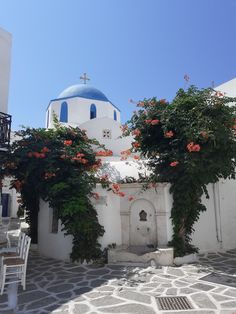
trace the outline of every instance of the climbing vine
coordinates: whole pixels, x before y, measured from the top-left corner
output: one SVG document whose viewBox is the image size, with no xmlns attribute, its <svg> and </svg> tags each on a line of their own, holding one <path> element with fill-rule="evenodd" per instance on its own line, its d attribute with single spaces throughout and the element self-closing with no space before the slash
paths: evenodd
<svg viewBox="0 0 236 314">
<path fill-rule="evenodd" d="M 98 238 L 104 234 L 104 228 L 98 223 L 97 214 L 90 199 L 97 196 L 92 192 L 98 181 L 96 174 L 97 170 L 101 165 L 101 161 L 98 156 L 110 155 L 113 153 L 105 150 L 94 140 L 88 139 L 85 132 L 78 128 L 62 127 L 57 123 L 55 129 L 37 129 L 27 128 L 17 132 L 16 139 L 11 146 L 9 152 L 5 153 L 1 155 L 1 179 L 8 175 L 11 179 L 11 187 L 16 189 L 22 195 L 18 200 L 21 209 L 25 209 L 30 228 L 30 232 L 33 242 L 37 244 L 37 235 L 38 215 L 40 204 L 40 199 L 49 202 L 50 207 L 57 211 L 58 217 L 61 221 L 66 235 L 73 235 L 73 248 L 71 254 L 71 259 L 79 261 L 95 259 L 101 257 L 101 250 Z M 101 182 L 106 186 L 106 179 Z M 97 146 L 97 153 L 94 151 Z"/>
<path fill-rule="evenodd" d="M 205 211 L 206 207 L 202 204 L 201 199 L 204 191 L 208 198 L 207 185 L 216 182 L 221 178 L 235 178 L 236 128 L 236 111 L 233 103 L 236 99 L 226 97 L 223 93 L 208 89 L 200 90 L 192 86 L 186 91 L 180 89 L 173 101 L 169 103 L 164 99 L 158 100 L 154 98 L 141 100 L 137 105 L 138 109 L 134 113 L 130 121 L 122 128 L 125 135 L 133 134 L 134 140 L 132 147 L 133 152 L 140 152 L 142 157 L 148 159 L 148 164 L 152 172 L 149 179 L 153 182 L 169 182 L 171 186 L 170 191 L 173 196 L 173 204 L 171 215 L 173 230 L 173 237 L 170 245 L 175 247 L 175 255 L 179 256 L 198 251 L 191 243 L 191 235 L 194 230 L 194 224 L 199 218 L 201 212 Z"/>
</svg>

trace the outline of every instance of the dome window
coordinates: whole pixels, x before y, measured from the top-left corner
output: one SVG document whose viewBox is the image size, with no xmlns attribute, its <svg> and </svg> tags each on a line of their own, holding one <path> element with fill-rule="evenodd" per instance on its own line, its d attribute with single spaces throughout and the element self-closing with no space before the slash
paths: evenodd
<svg viewBox="0 0 236 314">
<path fill-rule="evenodd" d="M 67 123 L 68 121 L 68 106 L 67 102 L 63 102 L 61 105 L 60 118 L 60 122 L 64 122 Z"/>
<path fill-rule="evenodd" d="M 93 104 L 90 106 L 90 119 L 92 119 L 96 118 L 97 114 L 96 106 Z"/>
<path fill-rule="evenodd" d="M 117 113 L 115 109 L 114 112 L 114 120 L 117 121 Z"/>
</svg>

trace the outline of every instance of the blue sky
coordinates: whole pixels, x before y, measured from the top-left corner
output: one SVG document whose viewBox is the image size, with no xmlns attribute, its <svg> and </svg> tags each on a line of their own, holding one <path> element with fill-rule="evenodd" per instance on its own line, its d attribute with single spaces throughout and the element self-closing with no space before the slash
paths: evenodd
<svg viewBox="0 0 236 314">
<path fill-rule="evenodd" d="M 130 98 L 137 100 L 154 96 L 171 100 L 179 88 L 184 86 L 184 74 L 189 74 L 190 83 L 202 88 L 211 86 L 212 80 L 217 85 L 236 77 L 236 21 L 235 17 L 236 7 L 236 0 L 82 0 L 0 0 L 0 26 L 12 33 L 13 39 L 9 107 L 9 113 L 13 115 L 13 129 L 18 129 L 20 125 L 35 127 L 43 127 L 45 122 L 45 111 L 50 100 L 56 98 L 60 92 L 70 85 L 79 83 L 80 74 L 87 72 L 91 79 L 90 84 L 99 89 L 116 105 L 121 109 L 123 122 L 130 118 L 135 106 L 128 102 Z"/>
</svg>

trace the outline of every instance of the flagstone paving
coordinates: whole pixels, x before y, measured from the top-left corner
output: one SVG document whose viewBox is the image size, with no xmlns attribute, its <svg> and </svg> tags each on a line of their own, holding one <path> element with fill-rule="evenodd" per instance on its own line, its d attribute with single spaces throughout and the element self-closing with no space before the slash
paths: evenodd
<svg viewBox="0 0 236 314">
<path fill-rule="evenodd" d="M 179 267 L 171 267 L 149 268 L 112 265 L 103 267 L 93 266 L 83 266 L 64 262 L 40 256 L 35 252 L 31 252 L 28 266 L 26 291 L 22 291 L 22 287 L 18 287 L 18 310 L 14 313 L 23 314 L 91 314 L 122 313 L 151 314 L 157 313 L 164 314 L 178 313 L 183 314 L 236 314 L 236 249 L 223 253 L 213 253 L 205 255 L 200 255 L 198 263 Z M 193 308 L 192 310 L 170 310 L 160 311 L 156 299 L 161 296 L 187 296 Z M 7 308 L 7 293 L 0 297 L 0 314 L 9 314 L 13 312 Z"/>
</svg>

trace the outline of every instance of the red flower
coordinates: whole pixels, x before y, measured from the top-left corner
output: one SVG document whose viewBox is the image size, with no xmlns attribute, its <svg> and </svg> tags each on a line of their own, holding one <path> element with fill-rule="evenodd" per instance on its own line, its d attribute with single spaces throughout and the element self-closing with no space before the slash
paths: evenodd
<svg viewBox="0 0 236 314">
<path fill-rule="evenodd" d="M 174 161 L 170 163 L 170 166 L 173 167 L 177 166 L 179 163 L 178 161 Z"/>
<path fill-rule="evenodd" d="M 149 124 L 153 121 L 150 119 L 146 119 L 145 122 L 147 124 Z"/>
<path fill-rule="evenodd" d="M 72 144 L 72 140 L 66 140 L 63 142 L 65 146 L 71 146 Z"/>
<path fill-rule="evenodd" d="M 128 199 L 130 201 L 134 200 L 134 197 L 133 196 L 129 196 Z"/>
<path fill-rule="evenodd" d="M 169 131 L 164 134 L 164 135 L 166 138 L 170 138 L 174 136 L 174 133 L 171 131 Z"/>
<path fill-rule="evenodd" d="M 140 158 L 140 156 L 136 155 L 135 155 L 132 157 L 136 160 L 139 160 Z"/>
<path fill-rule="evenodd" d="M 233 125 L 232 127 L 235 131 L 236 129 L 236 125 Z"/>
<path fill-rule="evenodd" d="M 33 153 L 31 152 L 30 152 L 26 155 L 31 158 L 32 156 L 33 158 Z"/>
</svg>

